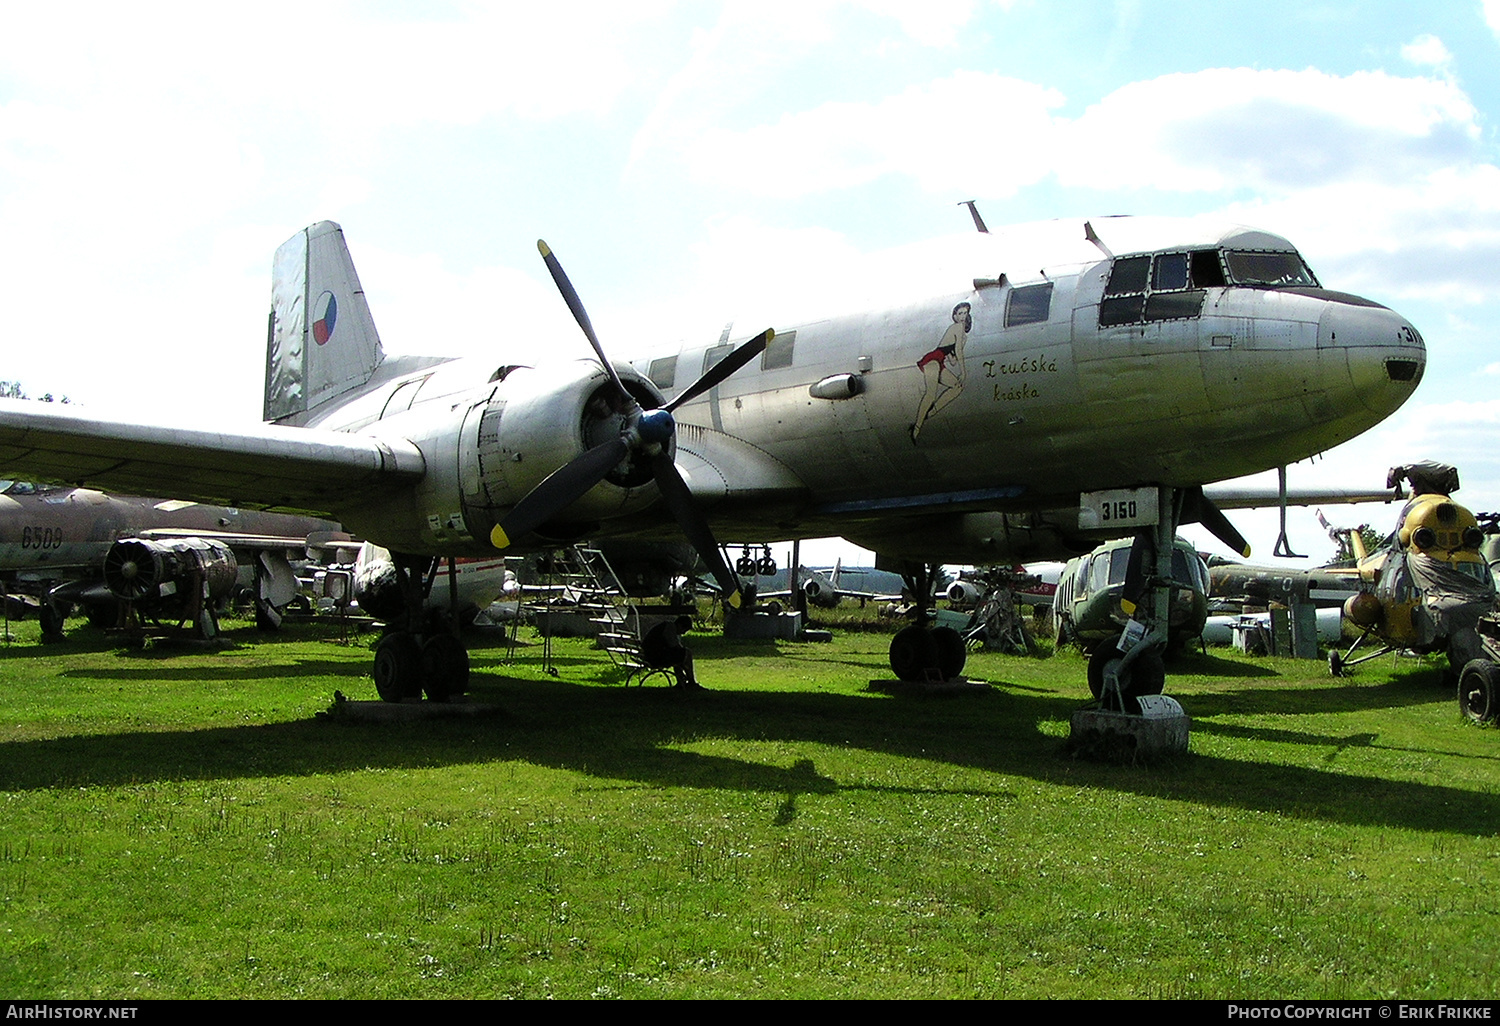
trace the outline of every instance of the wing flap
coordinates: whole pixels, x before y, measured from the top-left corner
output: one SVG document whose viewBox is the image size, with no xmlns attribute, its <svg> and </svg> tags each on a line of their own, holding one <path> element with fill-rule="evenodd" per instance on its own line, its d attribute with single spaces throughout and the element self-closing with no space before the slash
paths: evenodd
<svg viewBox="0 0 1500 1026">
<path fill-rule="evenodd" d="M 218 431 L 154 426 L 87 416 L 68 409 L 19 400 L 0 400 L 0 474 L 134 493 L 162 494 L 214 504 L 338 516 L 338 512 L 369 498 L 384 496 L 423 477 L 426 463 L 419 448 L 407 440 L 266 425 Z"/>
</svg>

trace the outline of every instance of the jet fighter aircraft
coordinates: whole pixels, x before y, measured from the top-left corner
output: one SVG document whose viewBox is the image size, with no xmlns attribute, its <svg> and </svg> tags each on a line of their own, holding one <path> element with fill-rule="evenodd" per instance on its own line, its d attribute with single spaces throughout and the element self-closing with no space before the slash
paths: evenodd
<svg viewBox="0 0 1500 1026">
<path fill-rule="evenodd" d="M 385 355 L 339 225 L 324 221 L 299 232 L 275 254 L 263 424 L 187 431 L 10 401 L 0 404 L 0 471 L 328 516 L 396 553 L 409 610 L 419 608 L 427 566 L 436 558 L 525 551 L 584 536 L 662 537 L 683 530 L 732 601 L 738 587 L 713 538 L 716 530 L 734 538 L 843 536 L 903 564 L 1057 559 L 1124 533 L 1156 538 L 1157 579 L 1170 580 L 1170 542 L 1180 522 L 1200 521 L 1238 550 L 1246 547 L 1202 486 L 1292 463 L 1358 435 L 1396 410 L 1418 385 L 1426 359 L 1422 337 L 1405 318 L 1375 302 L 1324 288 L 1289 240 L 1262 230 L 1207 221 L 1104 218 L 953 237 L 972 269 L 941 294 L 734 339 L 731 332 L 617 362 L 607 355 L 570 280 L 545 242 L 538 248 L 593 353 L 564 336 L 507 341 L 487 363 Z M 385 636 L 376 654 L 376 684 L 384 698 L 444 694 L 461 661 L 453 640 L 425 634 L 417 617 Z M 1147 631 L 1108 671 L 1123 682 L 1139 652 L 1165 643 L 1167 590 L 1147 581 L 1135 602 Z M 900 646 L 906 667 L 930 662 L 908 634 Z"/>
<path fill-rule="evenodd" d="M 313 518 L 202 505 L 195 502 L 105 494 L 91 489 L 53 486 L 18 480 L 0 481 L 0 573 L 9 592 L 37 597 L 44 636 L 59 636 L 67 607 L 82 604 L 104 622 L 112 621 L 121 601 L 169 615 L 192 612 L 201 629 L 213 631 L 213 620 L 199 608 L 202 588 L 189 588 L 189 578 L 198 578 L 227 594 L 236 585 L 236 550 L 255 559 L 258 620 L 267 627 L 280 623 L 281 611 L 295 596 L 296 584 L 286 551 L 348 541 L 337 523 Z"/>
</svg>

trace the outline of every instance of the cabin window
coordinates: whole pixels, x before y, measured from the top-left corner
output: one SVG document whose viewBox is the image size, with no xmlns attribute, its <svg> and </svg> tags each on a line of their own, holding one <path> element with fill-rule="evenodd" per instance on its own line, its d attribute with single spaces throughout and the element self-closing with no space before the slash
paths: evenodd
<svg viewBox="0 0 1500 1026">
<path fill-rule="evenodd" d="M 1131 551 L 1131 546 L 1125 546 L 1112 551 L 1109 566 L 1108 581 L 1110 585 L 1120 585 L 1124 583 L 1127 574 Z"/>
<path fill-rule="evenodd" d="M 793 363 L 793 355 L 796 331 L 792 330 L 774 336 L 762 354 L 761 370 L 769 370 L 790 367 Z"/>
<path fill-rule="evenodd" d="M 1071 580 L 1075 598 L 1081 598 L 1089 594 L 1089 572 L 1092 556 L 1086 555 L 1080 559 Z"/>
<path fill-rule="evenodd" d="M 1457 561 L 1452 565 L 1461 572 L 1484 584 L 1489 584 L 1491 577 L 1487 565 L 1483 563 L 1470 561 Z"/>
<path fill-rule="evenodd" d="M 703 373 L 706 373 L 727 357 L 736 348 L 731 345 L 724 344 L 711 347 L 705 352 L 703 364 Z"/>
<path fill-rule="evenodd" d="M 1043 322 L 1049 319 L 1053 286 L 1051 282 L 1043 284 L 1013 288 L 1008 297 L 1005 321 L 1006 328 L 1020 325 Z"/>
<path fill-rule="evenodd" d="M 649 366 L 648 377 L 657 388 L 668 389 L 674 387 L 677 356 L 673 355 L 652 360 Z"/>
<path fill-rule="evenodd" d="M 1319 282 L 1297 252 L 1286 252 L 1227 251 L 1225 255 L 1231 283 L 1237 285 L 1260 286 L 1299 286 L 1318 287 Z"/>
<path fill-rule="evenodd" d="M 410 408 L 419 390 L 431 375 L 402 382 L 389 395 L 380 415 L 381 419 L 404 412 Z"/>
<path fill-rule="evenodd" d="M 1110 560 L 1102 554 L 1094 559 L 1091 567 L 1089 589 L 1091 593 L 1105 589 L 1109 586 L 1110 568 Z"/>
</svg>

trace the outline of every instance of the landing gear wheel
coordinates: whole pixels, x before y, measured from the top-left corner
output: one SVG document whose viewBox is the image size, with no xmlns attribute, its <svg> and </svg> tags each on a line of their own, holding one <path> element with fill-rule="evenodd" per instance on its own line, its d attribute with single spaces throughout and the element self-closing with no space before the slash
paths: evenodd
<svg viewBox="0 0 1500 1026">
<path fill-rule="evenodd" d="M 1475 659 L 1466 664 L 1459 678 L 1458 699 L 1461 712 L 1470 720 L 1476 723 L 1493 722 L 1500 713 L 1500 666 L 1488 659 Z"/>
<path fill-rule="evenodd" d="M 462 642 L 449 633 L 430 636 L 421 648 L 421 677 L 423 688 L 428 699 L 435 702 L 444 702 L 454 695 L 461 695 L 466 691 L 470 669 L 468 653 Z"/>
<path fill-rule="evenodd" d="M 1124 708 L 1126 713 L 1139 713 L 1139 696 L 1162 694 L 1165 681 L 1165 667 L 1160 650 L 1152 649 L 1140 654 L 1126 669 L 1126 675 L 1120 682 Z M 1089 660 L 1088 679 L 1090 691 L 1096 700 L 1103 696 L 1105 675 L 1112 665 L 1123 660 L 1124 654 L 1119 651 L 1114 642 L 1107 642 L 1094 651 Z"/>
<path fill-rule="evenodd" d="M 278 630 L 282 622 L 282 613 L 267 601 L 260 598 L 255 598 L 255 615 L 257 629 L 264 632 L 269 632 Z"/>
<path fill-rule="evenodd" d="M 1344 668 L 1343 657 L 1336 649 L 1329 652 L 1328 661 L 1331 676 L 1337 678 L 1344 676 Z"/>
<path fill-rule="evenodd" d="M 967 649 L 962 635 L 956 630 L 950 627 L 937 627 L 930 632 L 936 649 L 937 666 L 944 680 L 952 680 L 960 676 L 966 663 Z"/>
<path fill-rule="evenodd" d="M 86 605 L 86 616 L 90 626 L 101 630 L 105 630 L 119 626 L 122 616 L 121 604 L 116 600 L 111 598 L 101 603 Z"/>
<path fill-rule="evenodd" d="M 891 668 L 899 680 L 915 682 L 923 680 L 927 670 L 939 668 L 938 643 L 934 640 L 933 633 L 923 626 L 912 625 L 902 629 L 892 638 L 889 654 Z"/>
<path fill-rule="evenodd" d="M 415 639 L 407 632 L 394 632 L 384 636 L 376 646 L 373 674 L 377 691 L 382 700 L 388 702 L 401 702 L 404 698 L 417 696 L 421 693 L 422 653 Z"/>
<path fill-rule="evenodd" d="M 47 640 L 58 640 L 64 636 L 65 611 L 54 606 L 51 602 L 44 599 L 39 607 L 39 619 L 43 638 Z"/>
</svg>

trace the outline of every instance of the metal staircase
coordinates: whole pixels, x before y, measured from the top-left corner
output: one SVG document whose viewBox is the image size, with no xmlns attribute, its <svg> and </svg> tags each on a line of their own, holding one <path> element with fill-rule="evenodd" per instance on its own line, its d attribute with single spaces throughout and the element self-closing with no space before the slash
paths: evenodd
<svg viewBox="0 0 1500 1026">
<path fill-rule="evenodd" d="M 599 644 L 609 655 L 614 665 L 625 671 L 628 679 L 647 670 L 640 658 L 641 628 L 639 612 L 601 551 L 580 545 L 567 550 L 560 550 L 551 555 L 545 580 L 551 592 L 560 588 L 568 610 L 585 615 L 594 627 Z M 551 629 L 544 633 L 544 668 L 555 675 L 551 662 Z M 555 599 L 548 603 L 549 611 L 561 608 Z"/>
</svg>

